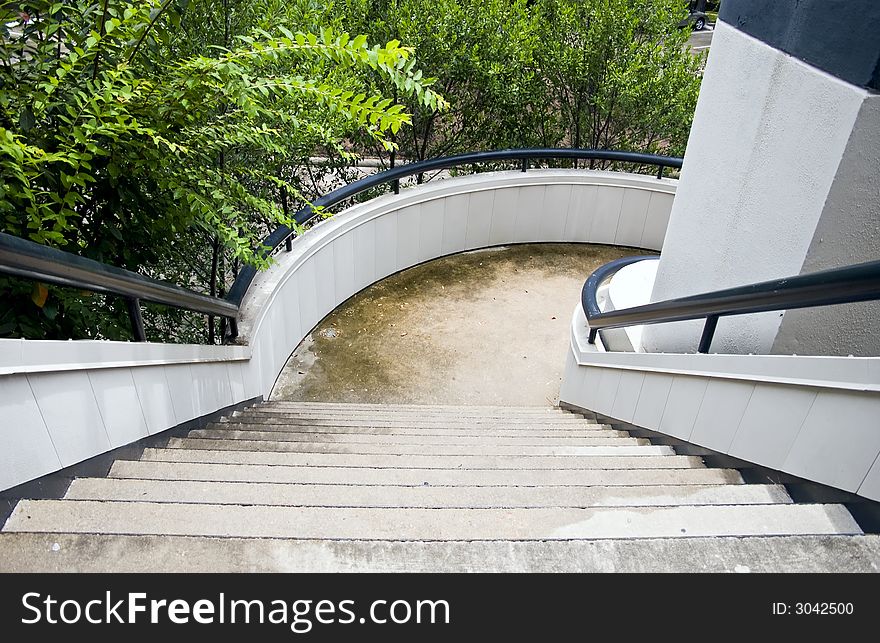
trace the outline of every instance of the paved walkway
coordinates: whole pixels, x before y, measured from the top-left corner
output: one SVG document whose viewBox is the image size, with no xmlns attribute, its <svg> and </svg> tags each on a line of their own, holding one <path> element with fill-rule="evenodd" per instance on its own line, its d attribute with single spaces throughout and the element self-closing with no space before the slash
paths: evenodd
<svg viewBox="0 0 880 643">
<path fill-rule="evenodd" d="M 362 291 L 326 317 L 295 351 L 281 375 L 271 397 L 276 400 L 438 404 L 553 405 L 557 399 L 569 337 L 569 322 L 586 276 L 597 267 L 613 259 L 641 251 L 597 245 L 559 244 L 530 244 L 467 253 L 439 259 L 392 276 Z"/>
</svg>

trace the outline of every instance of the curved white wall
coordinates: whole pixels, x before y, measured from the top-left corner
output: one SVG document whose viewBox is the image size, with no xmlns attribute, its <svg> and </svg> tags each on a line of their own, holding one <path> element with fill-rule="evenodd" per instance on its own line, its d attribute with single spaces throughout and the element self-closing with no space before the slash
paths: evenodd
<svg viewBox="0 0 880 643">
<path fill-rule="evenodd" d="M 293 243 L 293 252 L 279 254 L 275 266 L 257 276 L 243 303 L 240 330 L 245 346 L 190 346 L 92 341 L 69 342 L 0 340 L 0 489 L 5 489 L 234 404 L 260 396 L 267 397 L 292 350 L 324 316 L 357 291 L 400 270 L 440 256 L 488 246 L 528 242 L 584 242 L 623 245 L 660 250 L 678 181 L 630 174 L 576 170 L 532 170 L 528 172 L 487 173 L 427 184 L 357 205 L 317 225 Z"/>
<path fill-rule="evenodd" d="M 876 500 L 880 498 L 880 358 L 811 356 L 606 352 L 600 339 L 595 346 L 588 343 L 588 327 L 581 305 L 577 306 L 571 322 L 571 350 L 567 359 L 560 394 L 561 401 L 779 471 L 855 493 Z"/>
</svg>

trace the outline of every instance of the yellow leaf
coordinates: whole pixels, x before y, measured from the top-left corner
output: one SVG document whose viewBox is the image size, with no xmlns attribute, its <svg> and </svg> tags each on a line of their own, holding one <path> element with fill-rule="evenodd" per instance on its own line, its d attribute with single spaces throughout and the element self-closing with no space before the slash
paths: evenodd
<svg viewBox="0 0 880 643">
<path fill-rule="evenodd" d="M 45 305 L 48 295 L 48 289 L 44 284 L 36 283 L 32 292 L 31 299 L 37 307 L 41 308 Z"/>
</svg>

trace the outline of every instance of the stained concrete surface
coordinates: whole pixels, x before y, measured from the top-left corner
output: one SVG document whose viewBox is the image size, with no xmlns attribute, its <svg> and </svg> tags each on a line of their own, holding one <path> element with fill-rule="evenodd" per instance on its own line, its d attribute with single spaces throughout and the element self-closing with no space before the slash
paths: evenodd
<svg viewBox="0 0 880 643">
<path fill-rule="evenodd" d="M 446 257 L 406 270 L 370 286 L 339 306 L 308 335 L 290 357 L 271 395 L 271 400 L 433 404 L 497 404 L 523 406 L 555 405 L 569 340 L 570 319 L 586 277 L 597 267 L 616 258 L 644 252 L 635 249 L 585 244 L 528 244 L 475 251 Z"/>
</svg>

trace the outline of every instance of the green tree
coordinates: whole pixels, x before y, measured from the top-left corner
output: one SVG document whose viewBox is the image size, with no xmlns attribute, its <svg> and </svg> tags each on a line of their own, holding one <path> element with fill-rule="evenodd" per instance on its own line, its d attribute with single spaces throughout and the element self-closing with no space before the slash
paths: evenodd
<svg viewBox="0 0 880 643">
<path fill-rule="evenodd" d="M 688 31 L 675 28 L 683 13 L 680 0 L 539 0 L 531 5 L 538 31 L 535 59 L 555 110 L 560 136 L 558 143 L 579 147 L 655 152 L 676 155 L 683 154 L 699 90 L 701 56 L 692 54 L 686 46 Z"/>
<path fill-rule="evenodd" d="M 382 77 L 400 94 L 434 110 L 443 103 L 416 67 L 412 50 L 395 41 L 370 47 L 366 36 L 353 37 L 327 26 L 308 33 L 275 21 L 279 16 L 314 15 L 297 2 L 213 2 L 103 0 L 93 3 L 83 1 L 6 3 L 0 16 L 0 227 L 5 231 L 131 269 L 189 284 L 192 274 L 175 274 L 169 255 L 181 253 L 176 240 L 200 230 L 237 260 L 265 267 L 266 260 L 257 248 L 267 228 L 294 223 L 278 198 L 280 190 L 302 200 L 298 186 L 284 179 L 284 160 L 320 145 L 346 153 L 338 141 L 356 129 L 385 148 L 393 146 L 390 137 L 411 121 L 403 106 L 370 90 L 362 82 L 364 70 Z M 34 291 L 28 299 L 49 314 L 37 324 L 22 324 L 18 316 L 0 317 L 0 331 L 27 336 L 51 336 L 75 329 L 87 335 L 114 336 L 113 323 L 106 332 L 93 329 L 90 322 L 67 324 L 77 308 L 60 295 L 46 308 L 47 298 Z M 23 301 L 21 287 L 6 279 L 0 295 L 5 301 Z"/>
</svg>

